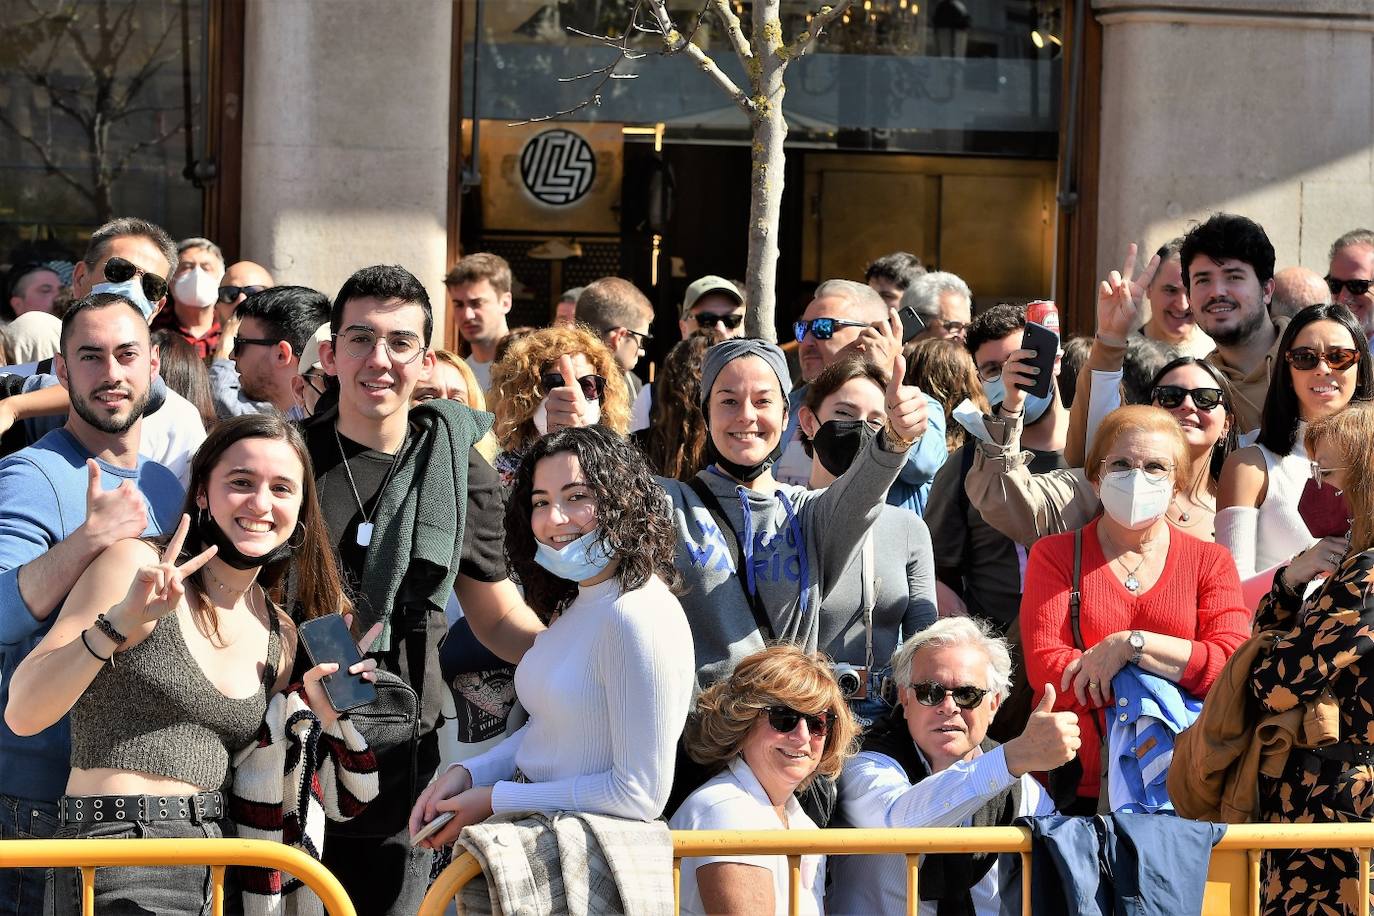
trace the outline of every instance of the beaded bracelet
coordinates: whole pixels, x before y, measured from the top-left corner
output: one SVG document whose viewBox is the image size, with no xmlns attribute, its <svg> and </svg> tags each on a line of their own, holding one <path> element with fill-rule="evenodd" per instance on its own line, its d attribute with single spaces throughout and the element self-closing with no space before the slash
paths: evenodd
<svg viewBox="0 0 1374 916">
<path fill-rule="evenodd" d="M 96 628 L 117 646 L 121 645 L 126 642 L 127 637 L 119 632 L 103 613 L 96 618 L 95 623 Z"/>
</svg>

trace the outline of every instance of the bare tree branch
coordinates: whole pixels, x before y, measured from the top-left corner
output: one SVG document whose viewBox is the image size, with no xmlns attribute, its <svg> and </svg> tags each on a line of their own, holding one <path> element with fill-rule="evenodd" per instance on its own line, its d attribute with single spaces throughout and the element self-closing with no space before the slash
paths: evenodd
<svg viewBox="0 0 1374 916">
<path fill-rule="evenodd" d="M 749 98 L 720 67 L 697 46 L 686 39 L 674 26 L 666 7 L 666 0 L 649 0 L 649 7 L 658 25 L 658 32 L 668 53 L 684 53 L 731 98 L 745 115 L 752 116 L 753 105 Z"/>
<path fill-rule="evenodd" d="M 790 60 L 803 56 L 812 50 L 823 31 L 850 7 L 852 0 L 836 0 L 833 6 L 829 5 L 823 6 L 813 17 L 806 31 L 797 36 L 791 44 L 787 46 L 784 52 L 785 59 Z"/>
<path fill-rule="evenodd" d="M 559 82 L 571 82 L 591 77 L 600 74 L 602 78 L 591 91 L 585 99 L 570 108 L 508 124 L 507 126 L 514 127 L 558 119 L 589 107 L 599 107 L 601 100 L 601 91 L 611 81 L 617 79 L 636 79 L 639 75 L 619 73 L 617 69 L 626 58 L 622 57 L 602 68 L 572 77 L 559 78 Z"/>
<path fill-rule="evenodd" d="M 730 5 L 729 0 L 711 0 L 710 8 L 714 9 L 717 17 L 721 22 L 726 31 L 727 36 L 740 60 L 746 67 L 753 56 L 748 42 L 744 37 L 741 22 Z"/>
<path fill-rule="evenodd" d="M 94 196 L 91 190 L 68 173 L 51 155 L 50 151 L 31 136 L 20 131 L 17 125 L 13 123 L 3 109 L 0 109 L 0 122 L 37 154 L 46 173 L 59 179 L 89 201 L 94 203 Z"/>
<path fill-rule="evenodd" d="M 179 23 L 178 15 L 168 17 L 167 24 L 142 63 L 131 76 L 122 100 L 118 103 L 120 107 L 127 106 L 149 80 L 167 63 L 167 59 L 161 57 L 163 47 L 174 29 Z"/>
<path fill-rule="evenodd" d="M 137 154 L 143 151 L 160 145 L 183 131 L 184 124 L 178 123 L 154 137 L 137 143 L 128 148 L 109 173 L 109 180 L 111 184 L 119 179 Z"/>
</svg>

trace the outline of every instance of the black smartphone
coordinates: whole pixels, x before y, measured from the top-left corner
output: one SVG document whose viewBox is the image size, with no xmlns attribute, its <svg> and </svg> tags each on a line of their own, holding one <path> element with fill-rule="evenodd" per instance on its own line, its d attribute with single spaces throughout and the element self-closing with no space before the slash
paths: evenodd
<svg viewBox="0 0 1374 916">
<path fill-rule="evenodd" d="M 1030 364 L 1038 368 L 1040 372 L 1031 386 L 1018 385 L 1029 394 L 1036 397 L 1045 397 L 1050 394 L 1053 380 L 1053 369 L 1059 346 L 1059 335 L 1052 330 L 1034 322 L 1027 322 L 1023 336 L 1022 349 L 1036 350 L 1036 355 Z"/>
<path fill-rule="evenodd" d="M 899 310 L 899 314 L 902 325 L 902 340 L 904 344 L 926 330 L 927 325 L 913 307 L 907 306 Z"/>
<path fill-rule="evenodd" d="M 338 663 L 339 671 L 320 679 L 333 710 L 344 712 L 366 705 L 377 699 L 376 686 L 359 675 L 348 674 L 348 669 L 363 659 L 342 615 L 327 614 L 298 625 L 298 636 L 313 666 L 325 663 Z"/>
</svg>

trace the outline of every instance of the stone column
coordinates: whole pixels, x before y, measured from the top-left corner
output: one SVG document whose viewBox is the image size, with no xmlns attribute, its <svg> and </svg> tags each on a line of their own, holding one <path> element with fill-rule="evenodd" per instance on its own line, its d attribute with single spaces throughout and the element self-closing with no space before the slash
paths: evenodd
<svg viewBox="0 0 1374 916">
<path fill-rule="evenodd" d="M 445 270 L 451 23 L 452 0 L 248 0 L 246 12 L 242 222 L 242 256 L 268 266 L 279 283 L 297 283 L 318 289 L 332 297 L 354 269 L 392 262 L 406 267 L 425 284 L 435 310 L 436 339 L 441 339 L 446 301 L 442 280 Z"/>
<path fill-rule="evenodd" d="M 1119 265 L 1126 243 L 1135 240 L 1154 248 L 1214 212 L 1223 210 L 1247 215 L 1263 224 L 1276 248 L 1278 268 L 1299 264 L 1325 273 L 1329 243 L 1346 230 L 1374 223 L 1374 3 L 1362 0 L 1092 0 L 1093 10 L 1103 27 L 1103 47 L 1097 276 Z"/>
</svg>

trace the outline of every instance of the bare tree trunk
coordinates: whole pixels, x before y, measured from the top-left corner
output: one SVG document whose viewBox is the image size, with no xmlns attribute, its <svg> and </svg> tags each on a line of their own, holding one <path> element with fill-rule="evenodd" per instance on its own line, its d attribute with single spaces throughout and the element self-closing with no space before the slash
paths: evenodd
<svg viewBox="0 0 1374 916">
<path fill-rule="evenodd" d="M 780 209 L 784 184 L 786 123 L 783 113 L 784 75 L 787 63 L 781 29 L 779 0 L 755 0 L 753 7 L 752 60 L 748 62 L 753 104 L 751 120 L 752 132 L 749 227 L 746 274 L 746 330 L 749 335 L 775 341 L 776 276 L 779 251 Z"/>
</svg>

